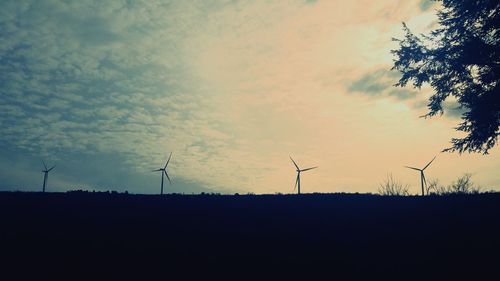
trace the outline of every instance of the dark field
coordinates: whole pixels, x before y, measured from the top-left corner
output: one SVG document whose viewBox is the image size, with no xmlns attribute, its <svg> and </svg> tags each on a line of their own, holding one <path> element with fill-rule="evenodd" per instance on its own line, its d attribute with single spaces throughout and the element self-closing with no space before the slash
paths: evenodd
<svg viewBox="0 0 500 281">
<path fill-rule="evenodd" d="M 284 195 L 167 195 L 163 196 L 96 193 L 5 193 L 0 193 L 1 230 L 0 234 L 1 264 L 4 270 L 21 276 L 54 274 L 69 277 L 97 276 L 122 277 L 160 275 L 169 280 L 173 275 L 198 276 L 220 275 L 236 280 L 254 277 L 264 280 L 274 275 L 278 281 L 290 277 L 304 276 L 306 280 L 318 280 L 320 276 L 327 277 L 321 280 L 345 280 L 358 277 L 391 277 L 399 279 L 449 280 L 453 277 L 470 278 L 474 280 L 499 280 L 500 266 L 500 194 L 461 195 L 418 197 L 386 197 L 370 195 L 340 194 Z"/>
</svg>

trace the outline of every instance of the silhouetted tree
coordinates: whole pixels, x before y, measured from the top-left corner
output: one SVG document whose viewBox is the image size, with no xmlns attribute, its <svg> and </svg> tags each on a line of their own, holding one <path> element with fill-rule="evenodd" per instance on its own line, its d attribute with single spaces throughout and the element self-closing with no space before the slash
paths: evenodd
<svg viewBox="0 0 500 281">
<path fill-rule="evenodd" d="M 451 140 L 452 146 L 443 151 L 474 152 L 481 152 L 485 154 L 496 144 L 499 133 L 500 117 L 500 35 L 499 31 L 500 19 L 500 0 L 437 0 L 442 3 L 442 7 L 438 12 L 439 26 L 428 35 L 415 36 L 403 22 L 403 28 L 406 33 L 404 40 L 392 39 L 399 42 L 399 48 L 391 51 L 396 57 L 393 68 L 401 72 L 402 76 L 396 86 L 405 87 L 410 80 L 415 88 L 420 88 L 424 83 L 428 83 L 436 91 L 429 99 L 428 107 L 429 111 L 424 117 L 431 117 L 437 114 L 443 114 L 443 102 L 450 96 L 455 98 L 464 112 L 461 117 L 463 121 L 456 129 L 468 134 L 463 138 L 455 138 Z"/>
</svg>

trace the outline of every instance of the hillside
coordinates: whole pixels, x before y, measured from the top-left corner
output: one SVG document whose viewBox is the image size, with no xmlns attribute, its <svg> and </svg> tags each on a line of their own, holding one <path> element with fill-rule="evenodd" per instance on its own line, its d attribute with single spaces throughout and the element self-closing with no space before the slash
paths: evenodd
<svg viewBox="0 0 500 281">
<path fill-rule="evenodd" d="M 440 197 L 389 197 L 355 194 L 267 195 L 167 195 L 163 196 L 96 193 L 18 193 L 2 192 L 0 196 L 1 230 L 0 234 L 1 258 L 6 269 L 16 269 L 19 274 L 63 274 L 70 271 L 85 274 L 96 272 L 113 276 L 136 274 L 140 276 L 156 273 L 192 275 L 215 273 L 245 277 L 276 274 L 282 278 L 289 276 L 327 274 L 332 277 L 404 276 L 401 280 L 424 277 L 428 279 L 455 276 L 475 278 L 500 273 L 500 194 L 457 195 Z"/>
</svg>

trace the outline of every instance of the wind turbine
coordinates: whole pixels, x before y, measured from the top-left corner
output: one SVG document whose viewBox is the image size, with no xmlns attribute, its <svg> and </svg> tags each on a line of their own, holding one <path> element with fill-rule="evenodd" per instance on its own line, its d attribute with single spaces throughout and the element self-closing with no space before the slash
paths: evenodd
<svg viewBox="0 0 500 281">
<path fill-rule="evenodd" d="M 298 194 L 300 194 L 300 173 L 306 171 L 311 170 L 319 167 L 313 167 L 304 169 L 300 169 L 298 165 L 296 163 L 292 158 L 290 155 L 291 162 L 292 161 L 296 168 L 297 174 L 297 176 L 294 189 L 298 187 Z"/>
<path fill-rule="evenodd" d="M 421 169 L 413 167 L 408 166 L 404 166 L 404 167 L 415 170 L 419 171 L 421 175 L 421 180 L 422 196 L 424 196 L 424 183 L 426 187 L 427 185 L 427 184 L 424 173 L 424 170 L 435 160 L 436 156 L 425 166 L 425 167 Z"/>
<path fill-rule="evenodd" d="M 161 195 L 163 194 L 163 190 L 164 176 L 166 176 L 170 184 L 172 184 L 167 172 L 166 167 L 167 169 L 167 165 L 168 165 L 172 155 L 172 153 L 170 153 L 169 157 L 164 167 L 153 171 L 154 172 L 160 171 L 162 176 L 161 179 Z"/>
<path fill-rule="evenodd" d="M 41 171 L 44 173 L 43 186 L 42 192 L 45 192 L 47 182 L 48 178 L 48 173 L 55 168 L 55 164 L 54 166 L 52 166 L 49 170 L 43 160 L 42 162 L 44 166 L 45 170 Z"/>
</svg>

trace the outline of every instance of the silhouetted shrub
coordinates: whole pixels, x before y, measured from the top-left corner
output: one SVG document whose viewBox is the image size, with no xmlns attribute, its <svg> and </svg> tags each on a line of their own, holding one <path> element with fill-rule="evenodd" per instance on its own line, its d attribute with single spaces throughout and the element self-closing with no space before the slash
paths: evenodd
<svg viewBox="0 0 500 281">
<path fill-rule="evenodd" d="M 71 194 L 76 194 L 89 193 L 89 191 L 80 189 L 75 189 L 77 190 L 70 190 L 65 192 Z"/>
<path fill-rule="evenodd" d="M 406 185 L 396 181 L 393 177 L 391 173 L 389 176 L 388 174 L 386 181 L 380 184 L 378 189 L 378 193 L 381 195 L 394 196 L 408 196 L 409 194 L 409 185 Z"/>
<path fill-rule="evenodd" d="M 448 186 L 448 193 L 457 194 L 475 194 L 479 193 L 480 189 L 479 187 L 474 184 L 471 180 L 472 175 L 469 173 L 467 173 L 460 177 L 454 182 L 452 184 Z"/>
<path fill-rule="evenodd" d="M 430 181 L 430 182 L 427 188 L 429 194 L 437 195 L 460 194 L 476 194 L 480 192 L 480 188 L 473 183 L 471 179 L 472 175 L 467 173 L 457 179 L 456 181 L 445 187 L 444 185 L 440 185 L 437 179 Z"/>
<path fill-rule="evenodd" d="M 432 179 L 426 187 L 427 196 L 428 195 L 441 195 L 446 194 L 448 193 L 447 188 L 443 185 L 441 185 L 438 179 Z"/>
</svg>

